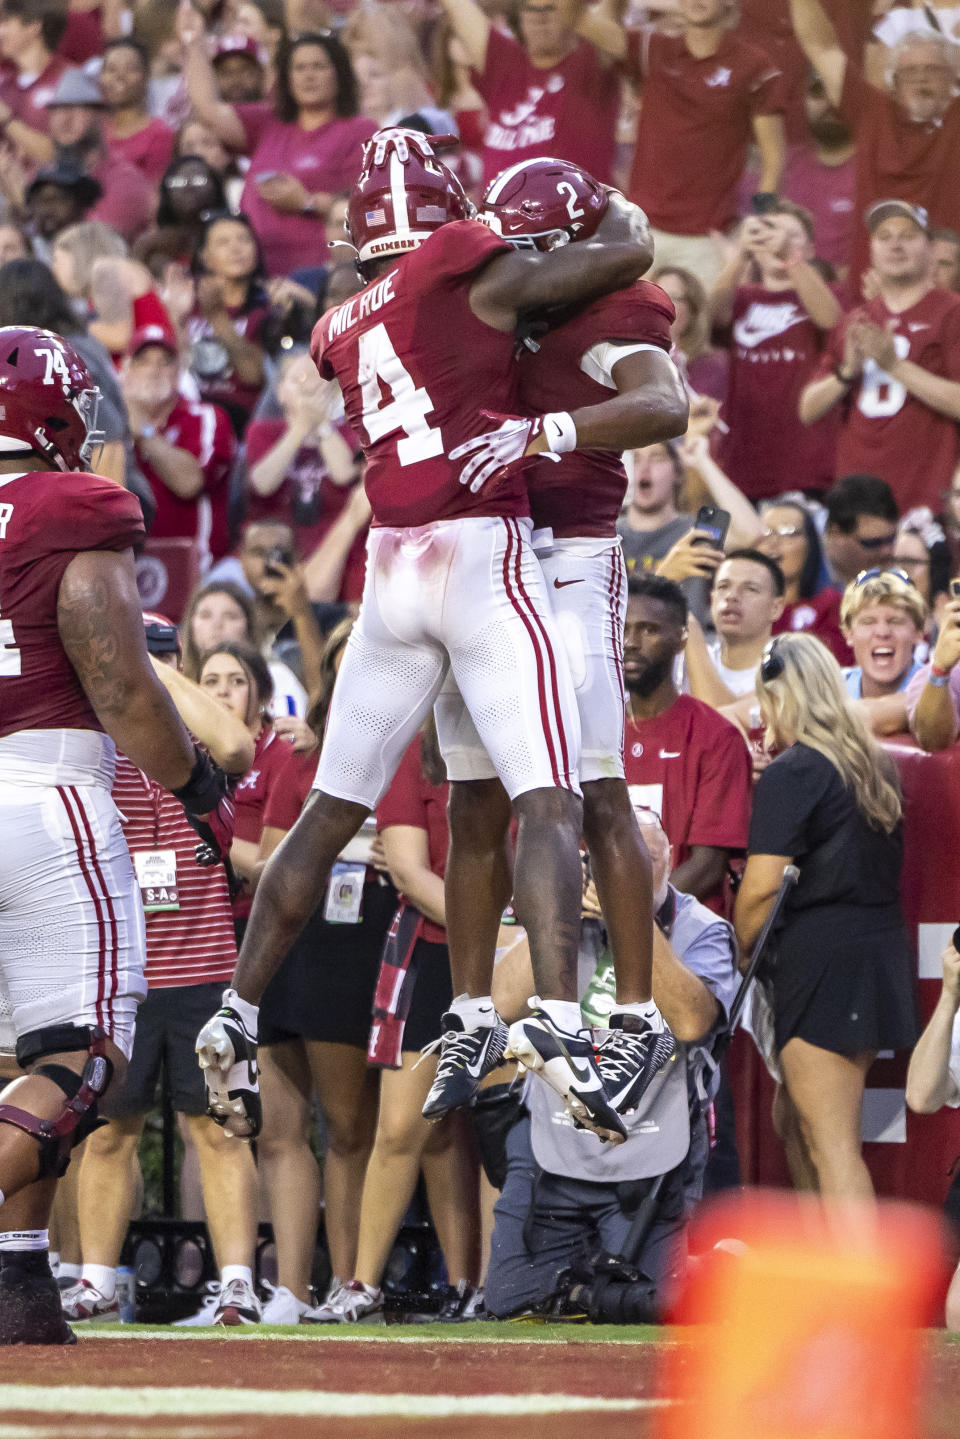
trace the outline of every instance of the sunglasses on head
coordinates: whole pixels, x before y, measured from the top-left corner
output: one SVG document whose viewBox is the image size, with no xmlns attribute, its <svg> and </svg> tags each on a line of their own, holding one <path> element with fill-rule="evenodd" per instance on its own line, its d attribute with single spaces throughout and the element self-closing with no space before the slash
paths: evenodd
<svg viewBox="0 0 960 1439">
<path fill-rule="evenodd" d="M 775 637 L 769 641 L 764 650 L 759 669 L 760 676 L 764 683 L 768 683 L 776 679 L 783 674 L 785 666 L 783 657 L 779 650 L 779 637 Z"/>
<path fill-rule="evenodd" d="M 856 588 L 885 575 L 892 575 L 904 583 L 912 586 L 912 581 L 907 573 L 903 569 L 895 567 L 872 567 L 859 573 L 853 583 Z"/>
<path fill-rule="evenodd" d="M 866 538 L 862 538 L 855 536 L 856 542 L 863 548 L 869 550 L 875 550 L 892 547 L 896 540 L 896 533 L 888 535 Z"/>
</svg>

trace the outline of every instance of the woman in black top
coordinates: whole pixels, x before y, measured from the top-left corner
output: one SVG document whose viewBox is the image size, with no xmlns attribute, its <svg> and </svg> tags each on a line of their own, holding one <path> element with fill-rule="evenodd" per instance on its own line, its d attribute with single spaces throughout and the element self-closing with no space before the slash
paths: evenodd
<svg viewBox="0 0 960 1439">
<path fill-rule="evenodd" d="M 776 1052 L 822 1195 L 834 1197 L 871 1197 L 872 1183 L 861 1153 L 861 1109 L 866 1076 L 879 1050 L 911 1047 L 917 1036 L 914 980 L 898 895 L 902 860 L 901 801 L 895 768 L 850 706 L 839 666 L 819 640 L 797 632 L 776 637 L 767 648 L 756 684 L 768 744 L 783 750 L 760 776 L 755 795 L 746 867 L 734 914 L 738 937 L 745 952 L 753 945 L 772 903 L 786 864 L 796 862 L 801 872 L 776 940 L 776 958 L 771 979 Z"/>
</svg>

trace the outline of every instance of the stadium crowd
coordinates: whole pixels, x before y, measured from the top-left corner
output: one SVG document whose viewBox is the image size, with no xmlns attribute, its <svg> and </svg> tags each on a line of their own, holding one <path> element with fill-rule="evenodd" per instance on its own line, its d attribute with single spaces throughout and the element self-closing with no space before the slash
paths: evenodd
<svg viewBox="0 0 960 1439">
<path fill-rule="evenodd" d="M 737 1182 L 736 1138 L 723 1054 L 738 978 L 790 863 L 801 870 L 747 1007 L 749 1029 L 776 1081 L 774 1116 L 795 1184 L 835 1199 L 873 1195 L 860 1140 L 865 1079 L 879 1050 L 914 1051 L 906 1098 L 919 1113 L 960 1101 L 960 953 L 946 949 L 942 999 L 920 1040 L 914 964 L 900 905 L 902 795 L 883 737 L 908 733 L 923 751 L 948 750 L 960 737 L 960 88 L 960 7 L 847 0 L 517 0 L 0 0 L 0 325 L 51 329 L 80 354 L 102 395 L 100 473 L 137 498 L 145 534 L 132 531 L 148 654 L 184 728 L 231 779 L 236 815 L 227 864 L 200 863 L 186 805 L 141 756 L 119 754 L 113 790 L 146 916 L 146 982 L 130 1062 L 58 1191 L 50 1239 L 69 1322 L 118 1317 L 116 1266 L 141 1194 L 137 1150 L 163 1065 L 184 1141 L 183 1213 L 206 1218 L 220 1276 L 190 1323 L 343 1323 L 379 1316 L 389 1255 L 421 1180 L 445 1265 L 441 1320 L 558 1311 L 654 1320 L 685 1261 L 683 1228 L 706 1189 Z M 573 1127 L 554 1093 L 507 1062 L 491 1068 L 473 1105 L 427 1121 L 443 1028 L 455 997 L 447 947 L 448 775 L 432 719 L 406 750 L 386 794 L 336 859 L 324 897 L 267 987 L 259 1008 L 260 1137 L 250 1146 L 211 1122 L 194 1043 L 230 980 L 263 873 L 311 795 L 337 675 L 362 599 L 371 513 L 362 442 L 331 369 L 310 357 L 314 327 L 363 288 L 343 224 L 367 140 L 392 125 L 460 141 L 442 154 L 475 204 L 505 168 L 553 155 L 618 188 L 649 217 L 662 315 L 690 407 L 686 432 L 626 452 L 627 492 L 617 527 L 626 573 L 625 632 L 615 641 L 626 698 L 623 773 L 653 868 L 653 997 L 678 1044 L 611 1146 Z M 584 1021 L 602 1030 L 618 1002 L 591 826 L 586 814 L 579 966 Z M 517 913 L 504 910 L 491 997 L 507 1025 L 523 1015 L 538 963 Z M 17 1076 L 10 1000 L 0 991 L 2 1075 Z M 273 1224 L 274 1255 L 257 1293 L 254 1255 L 259 1220 Z M 312 1288 L 321 1211 L 331 1275 L 321 1293 Z M 953 1281 L 946 1320 L 960 1329 L 960 1281 Z M 16 937 L 0 887 L 0 935 Z M 382 703 L 374 673 L 365 705 Z"/>
</svg>

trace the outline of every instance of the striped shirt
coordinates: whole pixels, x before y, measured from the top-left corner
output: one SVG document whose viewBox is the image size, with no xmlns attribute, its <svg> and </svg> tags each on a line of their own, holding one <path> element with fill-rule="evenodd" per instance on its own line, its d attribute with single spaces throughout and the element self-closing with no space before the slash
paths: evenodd
<svg viewBox="0 0 960 1439">
<path fill-rule="evenodd" d="M 174 911 L 160 910 L 146 914 L 146 975 L 149 988 L 182 987 L 206 983 L 224 983 L 232 976 L 237 955 L 226 874 L 223 865 L 203 867 L 196 864 L 195 851 L 199 838 L 187 821 L 182 805 L 167 791 L 152 782 L 123 755 L 118 755 L 113 794 L 132 856 L 141 851 L 175 850 L 177 866 L 176 875 L 179 908 Z"/>
</svg>

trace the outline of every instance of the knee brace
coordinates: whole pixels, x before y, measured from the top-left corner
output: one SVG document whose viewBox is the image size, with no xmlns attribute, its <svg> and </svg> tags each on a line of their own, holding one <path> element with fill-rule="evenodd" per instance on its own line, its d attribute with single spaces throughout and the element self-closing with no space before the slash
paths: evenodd
<svg viewBox="0 0 960 1439">
<path fill-rule="evenodd" d="M 55 1035 L 58 1040 L 68 1039 L 53 1049 L 48 1043 L 32 1051 L 29 1062 L 43 1054 L 75 1048 L 88 1047 L 88 1057 L 80 1076 L 64 1066 L 55 1064 L 40 1065 L 30 1072 L 46 1076 L 64 1092 L 66 1102 L 58 1115 L 50 1119 L 42 1119 L 13 1105 L 0 1103 L 0 1122 L 20 1129 L 38 1142 L 39 1156 L 38 1179 L 63 1175 L 69 1164 L 71 1151 L 100 1125 L 96 1104 L 109 1085 L 113 1067 L 105 1052 L 106 1033 L 100 1028 L 84 1029 L 66 1028 L 56 1031 L 41 1031 L 23 1038 L 28 1042 Z M 69 1034 L 75 1042 L 82 1035 L 86 1043 L 69 1042 Z M 21 1046 L 18 1042 L 18 1059 L 22 1063 Z M 30 1043 L 24 1045 L 24 1050 L 30 1054 Z"/>
</svg>

